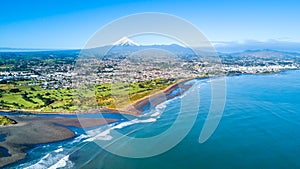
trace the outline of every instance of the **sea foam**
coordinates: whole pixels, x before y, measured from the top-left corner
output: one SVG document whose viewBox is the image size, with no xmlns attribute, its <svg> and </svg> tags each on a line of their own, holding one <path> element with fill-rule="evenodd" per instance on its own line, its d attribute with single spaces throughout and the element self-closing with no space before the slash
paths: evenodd
<svg viewBox="0 0 300 169">
<path fill-rule="evenodd" d="M 56 163 L 48 168 L 49 169 L 55 169 L 65 167 L 68 165 L 69 169 L 72 165 L 72 163 L 69 159 L 69 155 L 64 156 L 61 160 L 60 160 Z"/>
</svg>

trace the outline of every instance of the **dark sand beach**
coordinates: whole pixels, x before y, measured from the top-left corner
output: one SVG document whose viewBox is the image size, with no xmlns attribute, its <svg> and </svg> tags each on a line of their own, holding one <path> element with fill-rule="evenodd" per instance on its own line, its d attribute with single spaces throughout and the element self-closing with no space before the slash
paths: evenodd
<svg viewBox="0 0 300 169">
<path fill-rule="evenodd" d="M 123 109 L 121 109 L 121 111 L 126 112 L 132 112 L 128 114 L 136 114 L 140 115 L 143 110 L 143 107 L 149 104 L 153 107 L 167 100 L 175 97 L 180 95 L 190 88 L 193 85 L 188 84 L 184 84 L 188 81 L 192 79 L 185 79 L 187 80 L 183 80 L 169 86 L 165 89 L 149 96 L 147 96 L 134 102 L 130 105 L 127 107 Z M 174 91 L 178 89 L 180 89 L 181 90 L 173 95 L 169 95 Z"/>
<path fill-rule="evenodd" d="M 75 135 L 67 126 L 81 127 L 81 123 L 86 127 L 91 127 L 100 125 L 116 121 L 115 119 L 86 118 L 80 119 L 80 123 L 77 118 L 66 118 L 44 117 L 28 116 L 9 116 L 8 117 L 17 121 L 17 125 L 3 126 L 0 127 L 0 135 L 2 135 L 2 142 L 0 142 L 1 154 L 4 154 L 0 158 L 0 168 L 6 165 L 17 161 L 22 159 L 27 155 L 23 152 L 30 147 L 35 144 L 40 144 L 54 142 L 69 139 L 75 136 Z"/>
</svg>

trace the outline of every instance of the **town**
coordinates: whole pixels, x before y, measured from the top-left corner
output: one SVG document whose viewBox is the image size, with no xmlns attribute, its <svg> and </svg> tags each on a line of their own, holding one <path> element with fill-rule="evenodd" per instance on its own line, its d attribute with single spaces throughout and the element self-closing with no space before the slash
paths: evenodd
<svg viewBox="0 0 300 169">
<path fill-rule="evenodd" d="M 5 60 L 5 56 L 18 55 L 15 53 L 10 53 L 0 54 L 0 83 L 4 84 L 11 83 L 18 81 L 23 81 L 18 85 L 31 86 L 39 86 L 46 89 L 72 88 L 72 82 L 82 76 L 83 81 L 85 79 L 91 83 L 99 84 L 103 83 L 126 82 L 138 82 L 160 78 L 171 79 L 198 78 L 212 76 L 225 75 L 248 74 L 272 73 L 286 70 L 297 69 L 300 67 L 299 54 L 287 54 L 288 57 L 275 58 L 271 55 L 262 57 L 256 57 L 257 53 L 251 58 L 248 53 L 246 58 L 242 53 L 236 56 L 229 54 L 221 54 L 218 62 L 212 65 L 207 59 L 203 62 L 202 58 L 190 60 L 184 59 L 182 57 L 166 56 L 162 53 L 162 57 L 152 57 L 150 53 L 142 56 L 118 55 L 109 58 L 105 57 L 82 62 L 79 53 L 72 53 L 68 54 L 44 54 L 35 53 L 30 57 L 19 56 L 14 59 Z M 278 55 L 277 51 L 272 51 L 274 56 Z M 196 58 L 194 56 L 190 58 Z"/>
</svg>

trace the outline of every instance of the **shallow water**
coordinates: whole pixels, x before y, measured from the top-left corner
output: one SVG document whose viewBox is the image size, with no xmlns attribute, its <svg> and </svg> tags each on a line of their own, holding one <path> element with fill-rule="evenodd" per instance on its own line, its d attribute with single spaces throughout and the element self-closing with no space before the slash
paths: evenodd
<svg viewBox="0 0 300 169">
<path fill-rule="evenodd" d="M 1 157 L 5 157 L 12 156 L 7 152 L 9 151 L 5 148 L 0 146 L 0 159 Z"/>
<path fill-rule="evenodd" d="M 1 142 L 5 141 L 6 135 L 7 134 L 0 134 L 0 142 Z"/>
<path fill-rule="evenodd" d="M 198 141 L 199 135 L 208 112 L 210 104 L 210 85 L 208 80 L 203 80 L 199 83 L 201 100 L 200 109 L 196 122 L 187 136 L 176 146 L 170 150 L 160 155 L 148 158 L 128 158 L 115 155 L 103 150 L 96 144 L 90 140 L 90 136 L 86 135 L 81 131 L 77 131 L 78 136 L 74 139 L 46 145 L 41 145 L 29 151 L 29 155 L 26 159 L 10 167 L 16 167 L 23 168 L 29 166 L 33 168 L 38 166 L 51 167 L 94 168 L 115 169 L 119 168 L 126 169 L 139 169 L 137 168 L 150 169 L 156 168 L 163 169 L 177 169 L 188 168 L 192 169 L 209 168 L 300 168 L 300 77 L 300 71 L 288 71 L 277 74 L 255 75 L 247 75 L 230 77 L 226 77 L 227 85 L 227 96 L 226 105 L 222 119 L 216 131 L 205 143 L 201 144 Z M 158 105 L 157 111 L 148 111 L 149 113 L 144 116 L 134 120 L 115 123 L 105 126 L 101 130 L 105 133 L 102 139 L 110 140 L 113 136 L 111 132 L 112 128 L 124 134 L 134 138 L 154 136 L 168 129 L 177 117 L 180 109 L 180 98 Z M 184 122 L 181 127 L 186 128 Z"/>
</svg>

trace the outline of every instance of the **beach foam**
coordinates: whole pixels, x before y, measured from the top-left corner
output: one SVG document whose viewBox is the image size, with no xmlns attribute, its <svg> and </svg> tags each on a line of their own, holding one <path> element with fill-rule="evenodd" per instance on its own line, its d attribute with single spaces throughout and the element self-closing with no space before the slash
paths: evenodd
<svg viewBox="0 0 300 169">
<path fill-rule="evenodd" d="M 89 136 L 90 135 L 82 134 L 80 135 L 73 140 L 70 144 L 76 143 L 82 141 L 84 139 L 88 138 Z"/>
<path fill-rule="evenodd" d="M 45 156 L 36 163 L 24 168 L 25 169 L 38 169 L 36 168 L 41 169 L 48 168 L 49 166 L 54 164 L 58 162 L 56 161 L 61 161 L 58 159 L 62 159 L 66 157 L 62 154 L 58 154 L 55 152 L 56 155 L 52 154 L 54 153 L 52 152 L 45 155 Z M 59 152 L 61 152 L 60 148 L 59 150 L 58 148 Z M 62 164 L 61 167 L 63 167 Z"/>
<path fill-rule="evenodd" d="M 58 153 L 63 151 L 63 148 L 60 148 L 56 150 L 53 152 Z"/>
<path fill-rule="evenodd" d="M 30 164 L 30 166 L 24 167 L 21 168 L 28 169 L 46 169 L 50 167 L 48 166 L 52 166 L 50 168 L 54 169 L 62 167 L 65 167 L 68 163 L 68 166 L 71 166 L 72 162 L 68 160 L 69 156 L 70 155 L 64 155 L 67 153 L 61 153 L 65 150 L 61 147 L 63 146 L 58 146 L 58 149 L 55 150 L 49 153 L 44 156 L 37 162 L 33 164 Z"/>
<path fill-rule="evenodd" d="M 121 129 L 125 127 L 140 123 L 149 123 L 154 122 L 158 119 L 154 118 L 150 118 L 146 119 L 134 119 L 130 121 L 123 122 L 114 126 L 103 131 L 103 129 L 97 129 L 88 131 L 87 133 L 93 137 L 88 139 L 87 139 L 83 142 L 90 142 L 96 140 L 96 139 L 101 140 L 111 140 L 113 138 L 110 134 L 111 131 L 115 129 Z"/>
<path fill-rule="evenodd" d="M 49 169 L 55 169 L 65 167 L 68 165 L 68 167 L 71 167 L 72 165 L 72 163 L 69 159 L 69 155 L 67 155 L 64 157 L 56 163 L 48 168 Z"/>
<path fill-rule="evenodd" d="M 168 104 L 175 99 L 170 99 L 172 100 L 168 100 L 164 102 L 157 105 L 154 110 L 154 113 L 150 112 L 151 113 L 153 113 L 149 116 L 154 117 L 160 118 L 160 116 L 163 112 L 167 105 Z"/>
</svg>

